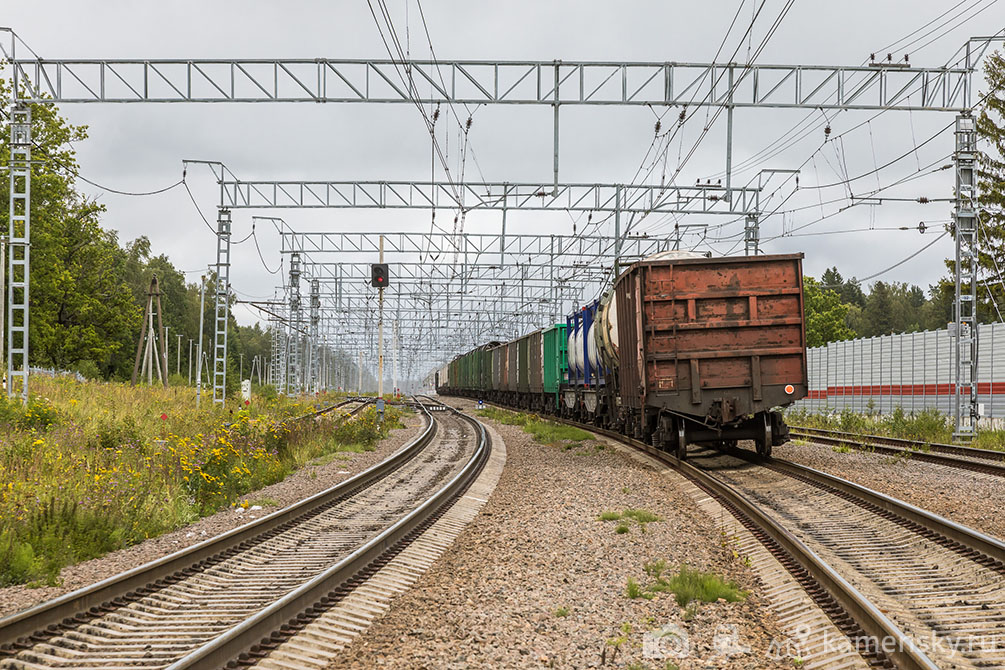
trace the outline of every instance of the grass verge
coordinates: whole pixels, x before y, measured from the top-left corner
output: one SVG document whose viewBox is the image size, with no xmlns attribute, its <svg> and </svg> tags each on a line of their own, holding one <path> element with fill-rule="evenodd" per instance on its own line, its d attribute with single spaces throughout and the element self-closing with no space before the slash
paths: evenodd
<svg viewBox="0 0 1005 670">
<path fill-rule="evenodd" d="M 558 423 L 544 419 L 536 415 L 505 410 L 493 407 L 486 407 L 476 412 L 479 416 L 493 420 L 506 425 L 516 425 L 520 426 L 537 441 L 544 444 L 555 445 L 565 443 L 576 443 L 593 438 L 591 434 L 576 427 Z"/>
<path fill-rule="evenodd" d="M 188 524 L 239 501 L 242 496 L 280 480 L 309 461 L 352 445 L 353 450 L 370 448 L 392 428 L 400 425 L 392 407 L 383 426 L 378 425 L 372 408 L 351 419 L 336 411 L 303 421 L 294 420 L 312 409 L 286 398 L 260 399 L 236 411 L 208 403 L 196 411 L 191 390 L 57 379 L 34 378 L 32 390 L 36 393 L 25 408 L 19 401 L 0 398 L 0 586 L 23 583 L 56 584 L 61 567 L 93 558 Z M 319 398 L 322 405 L 337 399 Z"/>
</svg>

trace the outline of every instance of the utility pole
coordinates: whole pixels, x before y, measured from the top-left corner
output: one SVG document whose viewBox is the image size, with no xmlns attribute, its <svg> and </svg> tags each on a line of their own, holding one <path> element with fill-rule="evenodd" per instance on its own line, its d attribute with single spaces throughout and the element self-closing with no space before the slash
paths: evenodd
<svg viewBox="0 0 1005 670">
<path fill-rule="evenodd" d="M 977 215 L 975 208 L 977 197 L 976 163 L 977 157 L 977 136 L 975 120 L 968 112 L 956 118 L 954 163 L 956 168 L 956 202 L 954 214 L 955 232 L 955 260 L 954 343 L 955 347 L 954 404 L 954 437 L 958 439 L 972 439 L 976 434 L 978 414 L 977 383 L 978 327 L 976 295 L 979 269 L 978 260 Z"/>
<path fill-rule="evenodd" d="M 398 385 L 398 348 L 399 344 L 398 337 L 398 328 L 399 324 L 397 316 L 393 324 L 392 339 L 393 367 L 393 387 L 392 392 L 397 395 Z"/>
<path fill-rule="evenodd" d="M 192 384 L 192 357 L 193 339 L 189 338 L 188 364 L 188 385 L 191 386 Z"/>
<path fill-rule="evenodd" d="M 162 344 L 164 361 L 163 362 L 165 378 L 165 385 L 167 385 L 167 376 L 169 373 L 169 333 L 170 327 L 165 325 L 164 330 L 164 341 Z"/>
<path fill-rule="evenodd" d="M 378 398 L 383 398 L 383 306 L 384 286 L 378 287 L 378 390 L 377 394 Z M 383 265 L 384 259 L 384 235 L 379 235 L 379 263 Z"/>
<path fill-rule="evenodd" d="M 168 373 L 166 356 L 158 348 L 157 343 L 160 339 L 162 351 L 166 346 L 166 337 L 163 325 L 159 285 L 156 275 L 151 280 L 147 296 L 147 305 L 137 349 L 131 383 L 134 387 L 138 379 L 146 375 L 148 384 L 152 384 L 154 367 L 156 366 L 157 378 L 166 388 L 168 384 L 167 377 Z M 157 331 L 154 327 L 154 314 L 155 308 L 157 313 Z M 158 331 L 163 336 L 158 338 Z M 141 359 L 143 367 L 141 371 Z"/>
<path fill-rule="evenodd" d="M 197 392 L 196 401 L 197 409 L 201 404 L 201 388 L 202 372 L 203 350 L 204 322 L 205 302 L 205 284 L 206 276 L 202 275 L 200 285 L 200 311 L 199 334 L 197 352 L 198 361 L 196 375 L 196 384 Z"/>
<path fill-rule="evenodd" d="M 240 380 L 242 381 L 244 380 L 243 373 L 243 353 L 240 353 L 239 356 L 240 363 L 239 366 L 239 370 Z"/>
<path fill-rule="evenodd" d="M 362 351 L 358 351 L 358 382 L 357 391 L 360 395 L 362 391 L 362 383 L 363 361 L 363 355 Z"/>
<path fill-rule="evenodd" d="M 180 375 L 180 362 L 181 360 L 180 355 L 182 334 L 177 335 L 176 366 L 176 375 Z"/>
</svg>

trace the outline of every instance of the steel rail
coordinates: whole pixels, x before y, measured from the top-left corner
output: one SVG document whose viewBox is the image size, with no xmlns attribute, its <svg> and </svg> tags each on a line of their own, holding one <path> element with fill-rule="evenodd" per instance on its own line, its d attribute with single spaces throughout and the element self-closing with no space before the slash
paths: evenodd
<svg viewBox="0 0 1005 670">
<path fill-rule="evenodd" d="M 464 491 L 480 472 L 489 455 L 491 444 L 483 424 L 451 407 L 452 412 L 472 425 L 478 437 L 478 445 L 463 469 L 446 484 L 407 515 L 325 571 L 229 630 L 168 666 L 166 670 L 184 670 L 196 668 L 220 668 L 237 663 L 247 663 L 273 645 L 277 637 L 292 634 L 341 598 L 347 584 L 389 553 L 395 553 L 436 518 L 443 509 Z"/>
<path fill-rule="evenodd" d="M 96 616 L 165 587 L 265 540 L 369 486 L 396 470 L 430 442 L 436 432 L 436 423 L 423 405 L 426 426 L 422 433 L 385 460 L 328 489 L 252 522 L 174 553 L 27 609 L 0 619 L 0 656 L 14 652 L 33 638 L 45 637 L 58 632 L 61 627 L 83 623 Z"/>
<path fill-rule="evenodd" d="M 813 582 L 821 586 L 831 598 L 877 645 L 900 670 L 937 670 L 938 666 L 931 660 L 911 637 L 905 633 L 875 605 L 810 548 L 752 501 L 735 489 L 712 475 L 653 446 L 595 426 L 559 419 L 564 422 L 594 433 L 601 434 L 644 452 L 673 467 L 719 501 L 745 525 L 758 531 L 757 536 L 777 558 L 778 549 L 797 562 Z M 794 577 L 800 578 L 789 568 Z"/>
<path fill-rule="evenodd" d="M 1005 570 L 1005 542 L 908 503 L 842 478 L 803 465 L 780 459 L 770 458 L 762 463 L 779 473 L 810 483 L 848 499 L 856 499 L 905 521 L 913 528 L 923 528 L 949 542 L 948 546 L 958 549 L 963 546 L 970 557 L 983 556 L 986 560 L 976 558 L 977 562 L 987 565 L 997 563 Z M 740 455 L 748 461 L 757 462 L 755 457 L 735 450 L 731 453 Z"/>
<path fill-rule="evenodd" d="M 906 457 L 910 459 L 934 463 L 946 466 L 1005 477 L 1005 452 L 947 444 L 921 442 L 889 437 L 857 434 L 845 434 L 835 431 L 794 426 L 790 426 L 790 436 L 829 445 L 847 447 L 859 450 Z"/>
</svg>

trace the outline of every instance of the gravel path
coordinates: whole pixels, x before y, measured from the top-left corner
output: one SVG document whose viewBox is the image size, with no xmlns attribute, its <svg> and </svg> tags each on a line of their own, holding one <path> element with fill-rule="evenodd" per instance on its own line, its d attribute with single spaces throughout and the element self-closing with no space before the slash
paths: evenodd
<svg viewBox="0 0 1005 670">
<path fill-rule="evenodd" d="M 451 550 L 420 579 L 413 590 L 397 599 L 387 616 L 332 661 L 331 668 L 406 668 L 669 667 L 666 659 L 644 658 L 643 642 L 646 632 L 673 624 L 688 635 L 692 652 L 686 659 L 671 659 L 682 668 L 735 668 L 792 667 L 792 663 L 770 660 L 767 651 L 771 637 L 780 637 L 776 621 L 758 591 L 759 585 L 750 570 L 727 550 L 712 520 L 699 511 L 689 497 L 672 488 L 676 474 L 663 475 L 592 441 L 568 449 L 538 444 L 519 428 L 492 423 L 507 445 L 507 464 L 497 487 L 478 517 L 461 533 Z M 655 559 L 665 559 L 671 572 L 681 563 L 731 579 L 752 592 L 745 602 L 702 604 L 693 617 L 678 605 L 671 594 L 657 594 L 652 600 L 626 598 L 627 578 L 648 583 L 643 565 Z M 645 532 L 633 520 L 627 534 L 615 534 L 616 523 L 596 520 L 601 511 L 643 507 L 664 519 L 646 524 Z M 749 650 L 730 656 L 715 653 L 734 631 Z M 470 401 L 446 399 L 453 404 L 470 408 Z"/>
<path fill-rule="evenodd" d="M 837 453 L 829 446 L 797 441 L 775 448 L 772 455 L 850 480 L 999 538 L 1005 538 L 1005 520 L 1000 511 L 1005 508 L 1005 482 L 1001 477 L 951 468 L 936 464 L 853 450 L 846 453 Z"/>
<path fill-rule="evenodd" d="M 13 613 L 117 574 L 126 570 L 159 558 L 237 527 L 324 490 L 353 475 L 385 459 L 400 447 L 419 434 L 424 421 L 418 413 L 402 416 L 405 428 L 392 431 L 373 451 L 358 453 L 343 452 L 338 454 L 327 464 L 307 465 L 281 481 L 245 496 L 252 503 L 264 499 L 275 501 L 275 505 L 262 505 L 260 510 L 226 510 L 202 519 L 191 525 L 92 560 L 64 568 L 60 574 L 61 586 L 32 588 L 22 585 L 0 588 L 0 616 Z"/>
</svg>

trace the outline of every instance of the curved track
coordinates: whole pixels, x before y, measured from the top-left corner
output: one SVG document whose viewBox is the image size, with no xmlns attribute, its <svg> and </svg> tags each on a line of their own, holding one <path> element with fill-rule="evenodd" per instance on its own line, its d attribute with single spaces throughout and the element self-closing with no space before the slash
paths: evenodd
<svg viewBox="0 0 1005 670">
<path fill-rule="evenodd" d="M 676 468 L 730 510 L 778 559 L 870 663 L 912 669 L 1000 667 L 1005 664 L 1005 543 L 871 490 L 821 472 L 776 459 L 760 459 L 748 452 L 693 451 L 685 463 L 647 444 L 587 425 L 574 424 L 641 450 Z"/>
<path fill-rule="evenodd" d="M 0 668 L 219 668 L 250 650 L 260 655 L 263 641 L 279 639 L 338 599 L 339 588 L 399 550 L 471 482 L 489 453 L 486 432 L 475 420 L 455 412 L 430 412 L 423 408 L 428 425 L 422 434 L 386 461 L 314 497 L 187 550 L 0 621 L 0 640 L 8 657 L 0 659 Z"/>
<path fill-rule="evenodd" d="M 980 472 L 1005 477 L 1005 451 L 981 449 L 959 445 L 920 442 L 890 437 L 844 433 L 821 429 L 790 426 L 791 437 L 818 443 L 904 457 L 909 459 L 935 463 L 944 466 Z"/>
</svg>

